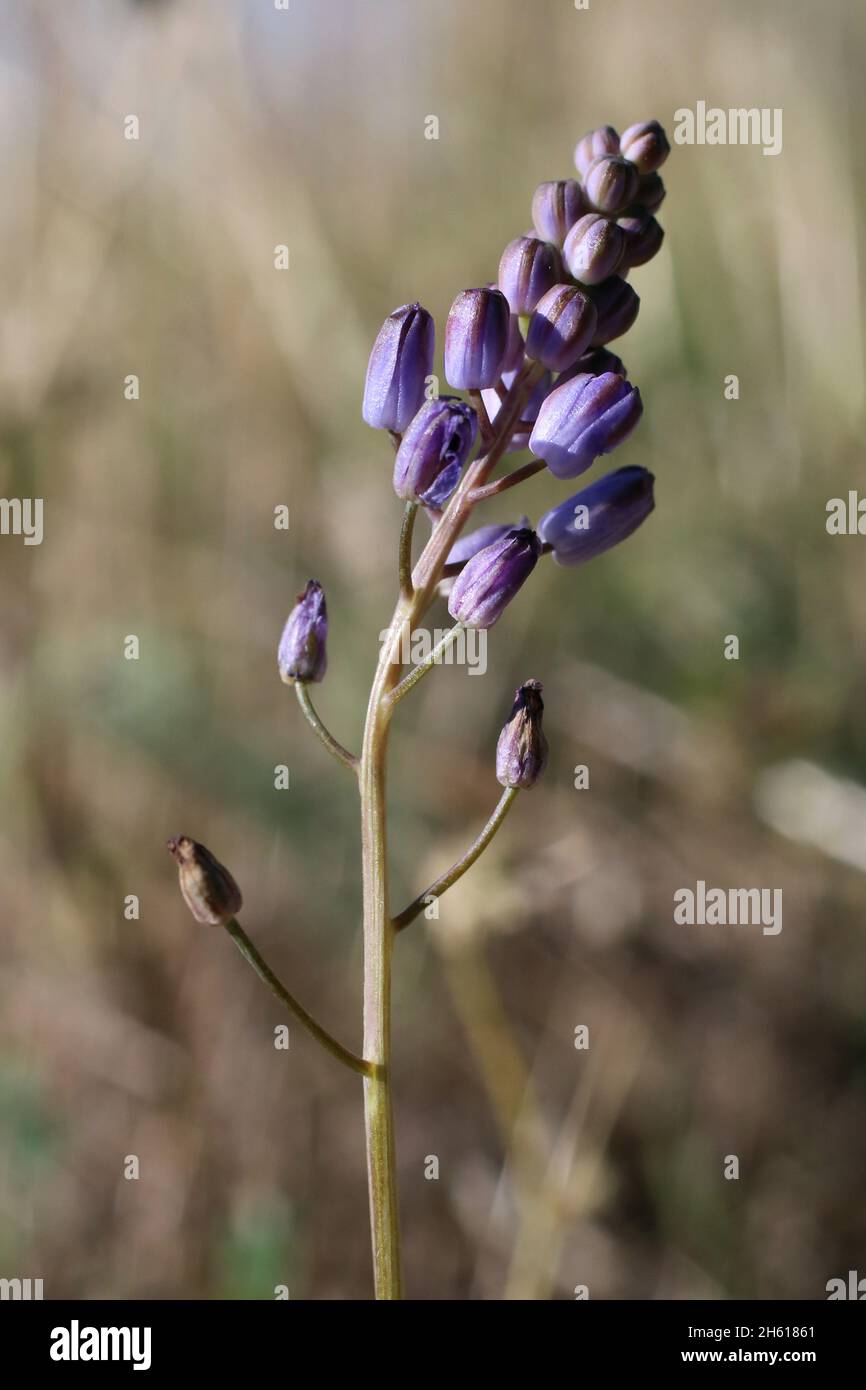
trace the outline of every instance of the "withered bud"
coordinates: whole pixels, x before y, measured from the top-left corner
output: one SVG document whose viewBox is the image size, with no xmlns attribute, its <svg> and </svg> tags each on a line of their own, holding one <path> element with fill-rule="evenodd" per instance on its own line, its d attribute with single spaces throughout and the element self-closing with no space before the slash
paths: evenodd
<svg viewBox="0 0 866 1390">
<path fill-rule="evenodd" d="M 180 889 L 187 905 L 197 921 L 214 926 L 225 926 L 242 908 L 242 895 L 232 875 L 211 853 L 207 848 L 186 836 L 179 836 L 167 840 L 167 848 L 178 863 Z"/>
<path fill-rule="evenodd" d="M 548 757 L 548 744 L 542 729 L 543 702 L 542 697 L 542 683 L 531 678 L 517 690 L 512 710 L 498 740 L 496 760 L 497 779 L 504 787 L 529 789 L 534 786 L 544 770 Z"/>
</svg>

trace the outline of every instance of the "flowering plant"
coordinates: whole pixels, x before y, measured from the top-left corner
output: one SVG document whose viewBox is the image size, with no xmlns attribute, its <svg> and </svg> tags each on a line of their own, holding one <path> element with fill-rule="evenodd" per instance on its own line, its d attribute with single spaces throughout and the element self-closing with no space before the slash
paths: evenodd
<svg viewBox="0 0 866 1390">
<path fill-rule="evenodd" d="M 654 216 L 665 192 L 658 170 L 670 150 L 664 132 L 655 120 L 632 125 L 621 137 L 609 126 L 592 131 L 577 144 L 574 161 L 580 178 L 541 183 L 532 200 L 534 233 L 513 239 L 501 255 L 497 283 L 459 292 L 445 326 L 444 369 L 449 386 L 469 399 L 433 391 L 434 322 L 420 303 L 405 304 L 388 316 L 377 335 L 369 360 L 361 412 L 368 426 L 388 432 L 395 447 L 393 488 L 405 507 L 398 549 L 399 594 L 372 683 L 360 756 L 350 752 L 322 725 L 309 690 L 325 676 L 328 621 L 324 591 L 311 579 L 290 614 L 277 650 L 280 678 L 294 686 L 302 712 L 329 752 L 357 778 L 361 802 L 364 927 L 364 1005 L 362 1053 L 349 1051 L 314 1020 L 275 976 L 237 921 L 242 896 L 231 874 L 204 847 L 182 835 L 167 842 L 178 863 L 182 894 L 198 921 L 224 926 L 259 976 L 328 1051 L 363 1078 L 375 1290 L 378 1299 L 400 1298 L 402 1286 L 391 1084 L 390 1004 L 394 938 L 471 867 L 499 829 L 519 790 L 533 788 L 545 768 L 548 749 L 542 729 L 542 685 L 532 678 L 519 687 L 496 749 L 496 776 L 504 790 L 486 825 L 465 854 L 413 901 L 395 914 L 390 903 L 386 838 L 386 755 L 391 722 L 398 705 L 466 629 L 487 630 L 497 622 L 544 555 L 566 566 L 584 563 L 628 537 L 653 510 L 653 477 L 634 464 L 609 473 L 554 507 L 533 528 L 524 517 L 513 526 L 488 524 L 463 534 L 477 507 L 546 469 L 558 479 L 575 479 L 629 436 L 642 415 L 641 395 L 607 345 L 624 334 L 636 318 L 640 301 L 627 276 L 657 253 L 664 235 Z M 446 596 L 453 625 L 424 659 L 404 671 L 407 638 L 439 596 Z M 433 523 L 429 538 L 413 565 L 413 533 L 421 509 Z M 505 454 L 529 447 L 533 459 L 494 478 Z"/>
</svg>

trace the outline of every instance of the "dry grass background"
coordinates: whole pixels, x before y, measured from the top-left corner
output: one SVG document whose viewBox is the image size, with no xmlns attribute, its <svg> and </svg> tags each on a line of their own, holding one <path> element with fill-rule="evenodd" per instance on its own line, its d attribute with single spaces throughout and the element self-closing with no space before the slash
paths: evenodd
<svg viewBox="0 0 866 1390">
<path fill-rule="evenodd" d="M 275 641 L 298 587 L 312 573 L 326 584 L 331 615 L 331 669 L 318 703 L 339 736 L 356 745 L 379 632 L 392 608 L 397 518 L 387 441 L 361 424 L 359 402 L 368 347 L 385 312 L 416 296 L 442 320 L 455 291 L 493 275 L 502 245 L 527 225 L 534 184 L 569 173 L 572 144 L 585 129 L 708 104 L 784 108 L 784 150 L 676 147 L 666 170 L 665 249 L 635 277 L 644 307 L 622 350 L 648 410 L 617 462 L 644 462 L 658 475 L 656 516 L 628 545 L 579 572 L 542 567 L 492 637 L 486 677 L 443 668 L 401 710 L 392 763 L 395 899 L 415 893 L 476 830 L 496 796 L 491 750 L 514 686 L 532 673 L 545 681 L 552 763 L 544 786 L 519 801 L 493 851 L 446 901 L 435 930 L 418 923 L 399 944 L 395 990 L 397 1112 L 408 1288 L 418 1298 L 569 1297 L 580 1282 L 596 1297 L 823 1297 L 826 1280 L 865 1263 L 866 734 L 863 725 L 866 541 L 825 535 L 825 501 L 863 482 L 864 10 L 852 1 L 613 0 L 578 13 L 567 1 L 293 0 L 286 14 L 259 0 L 4 5 L 0 121 L 0 464 L 3 495 L 45 497 L 45 544 L 2 538 L 0 1073 L 0 1274 L 44 1277 L 46 1296 L 195 1297 L 368 1296 L 370 1283 L 359 1086 L 294 1029 L 288 1054 L 271 1046 L 279 1014 L 224 938 L 188 918 L 163 841 L 183 830 L 228 862 L 246 892 L 245 925 L 297 993 L 347 1042 L 359 1041 L 358 823 L 352 784 L 309 737 L 275 671 Z M 698 880 L 784 889 L 783 934 L 672 925 L 673 890 Z M 563 491 L 542 477 L 525 489 L 535 517 Z M 572 790 L 572 767 L 591 765 L 591 791 Z M 291 792 L 273 791 L 273 766 L 291 766 Z M 721 658 L 726 633 L 741 637 L 739 664 Z M 288 535 L 271 526 L 276 504 L 292 508 Z M 291 271 L 273 270 L 275 244 L 289 244 Z M 123 378 L 140 375 L 141 401 L 124 401 Z M 123 660 L 125 634 L 140 636 L 141 660 Z M 573 1050 L 576 1024 L 590 1025 L 590 1052 Z M 721 1177 L 728 1153 L 740 1155 L 740 1182 Z M 741 400 L 723 400 L 727 373 L 740 375 Z M 140 1156 L 140 1181 L 122 1179 L 126 1154 Z M 121 137 L 127 113 L 142 122 L 137 144 Z M 141 896 L 141 920 L 123 920 L 128 893 Z M 439 142 L 423 139 L 426 115 L 439 115 Z M 428 1154 L 440 1159 L 440 1181 L 423 1178 Z"/>
</svg>

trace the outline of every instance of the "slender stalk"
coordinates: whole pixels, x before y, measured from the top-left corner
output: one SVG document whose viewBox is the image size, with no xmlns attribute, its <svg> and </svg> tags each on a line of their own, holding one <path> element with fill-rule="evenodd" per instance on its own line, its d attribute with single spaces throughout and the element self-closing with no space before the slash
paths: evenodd
<svg viewBox="0 0 866 1390">
<path fill-rule="evenodd" d="M 474 488 L 469 495 L 473 504 L 502 493 L 542 471 L 546 468 L 545 462 L 539 459 L 535 459 L 516 469 L 503 477 L 483 486 Z"/>
<path fill-rule="evenodd" d="M 352 1070 L 368 1078 L 375 1077 L 376 1071 L 375 1065 L 358 1056 L 342 1045 L 312 1017 L 285 987 L 267 964 L 237 920 L 233 917 L 224 928 L 236 944 L 241 954 L 259 977 L 307 1030 L 330 1054 Z"/>
<path fill-rule="evenodd" d="M 428 904 L 431 898 L 439 898 L 470 869 L 491 841 L 502 824 L 518 792 L 518 788 L 506 788 L 485 827 L 467 851 L 449 869 L 393 919 L 394 931 L 400 931 L 411 923 Z"/>
<path fill-rule="evenodd" d="M 343 747 L 330 733 L 319 717 L 312 703 L 307 682 L 298 681 L 294 683 L 299 704 L 304 715 L 313 730 L 331 755 L 342 764 L 357 774 L 359 769 L 359 758 Z"/>
<path fill-rule="evenodd" d="M 418 502 L 410 500 L 406 502 L 400 537 L 398 563 L 400 590 L 401 596 L 405 599 L 411 599 L 413 592 L 411 556 L 413 531 L 418 508 Z"/>
<path fill-rule="evenodd" d="M 489 415 L 480 390 L 469 389 L 468 393 L 471 403 L 477 414 L 482 442 L 486 448 L 491 440 L 493 431 Z"/>
<path fill-rule="evenodd" d="M 449 629 L 431 651 L 428 657 L 423 661 L 418 663 L 408 675 L 392 690 L 387 698 L 390 704 L 396 704 L 430 671 L 464 628 L 464 623 L 458 622 Z"/>
</svg>

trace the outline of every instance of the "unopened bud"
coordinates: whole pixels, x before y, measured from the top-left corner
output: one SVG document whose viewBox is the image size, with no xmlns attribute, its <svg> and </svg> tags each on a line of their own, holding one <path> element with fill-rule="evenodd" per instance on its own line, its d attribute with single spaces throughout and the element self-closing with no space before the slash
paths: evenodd
<svg viewBox="0 0 866 1390">
<path fill-rule="evenodd" d="M 620 141 L 620 153 L 635 164 L 641 175 L 647 175 L 656 171 L 664 162 L 670 152 L 670 146 L 663 128 L 656 119 L 631 125 L 623 134 Z"/>
<path fill-rule="evenodd" d="M 563 254 L 569 271 L 574 278 L 584 284 L 598 284 L 617 270 L 626 247 L 626 233 L 620 224 L 598 213 L 589 213 L 581 218 L 570 230 L 566 239 Z"/>
<path fill-rule="evenodd" d="M 578 142 L 574 154 L 574 163 L 583 178 L 591 166 L 596 160 L 605 155 L 618 155 L 620 151 L 619 135 L 612 126 L 602 126 L 588 133 Z"/>
<path fill-rule="evenodd" d="M 666 190 L 663 181 L 658 173 L 652 173 L 641 178 L 633 201 L 646 209 L 650 213 L 656 213 L 666 195 Z"/>
<path fill-rule="evenodd" d="M 617 225 L 624 237 L 624 249 L 620 271 L 622 275 L 626 269 L 639 267 L 654 257 L 660 248 L 664 237 L 663 229 L 656 219 L 641 206 L 637 205 L 617 219 Z"/>
<path fill-rule="evenodd" d="M 581 184 L 574 178 L 541 183 L 536 189 L 532 201 L 532 216 L 536 232 L 540 238 L 561 248 L 568 231 L 589 208 Z"/>
<path fill-rule="evenodd" d="M 634 289 L 621 277 L 614 275 L 589 291 L 597 309 L 597 323 L 591 346 L 602 346 L 626 333 L 635 321 L 640 307 L 640 299 Z"/>
<path fill-rule="evenodd" d="M 481 389 L 495 385 L 500 375 L 509 345 L 511 318 L 508 302 L 503 294 L 497 289 L 478 288 L 461 291 L 454 300 L 446 322 L 444 362 L 446 379 L 456 389 Z"/>
<path fill-rule="evenodd" d="M 526 339 L 526 355 L 541 362 L 552 371 L 562 371 L 570 367 L 592 342 L 597 324 L 597 311 L 593 302 L 582 288 L 571 285 L 558 284 L 542 297 L 530 319 Z"/>
<path fill-rule="evenodd" d="M 532 313 L 541 297 L 563 278 L 561 258 L 557 248 L 550 243 L 533 236 L 522 236 L 511 241 L 502 253 L 499 266 L 498 287 L 507 299 L 513 315 L 524 315 Z"/>
<path fill-rule="evenodd" d="M 614 155 L 606 155 L 596 161 L 588 170 L 585 177 L 585 191 L 592 205 L 600 212 L 613 215 L 617 214 L 634 201 L 639 186 L 639 175 L 634 165 L 629 161 Z"/>
<path fill-rule="evenodd" d="M 323 679 L 327 663 L 326 646 L 328 622 L 324 592 L 317 580 L 310 580 L 302 593 L 298 595 L 295 606 L 285 625 L 278 648 L 278 666 L 281 678 L 285 683 L 302 682 L 318 682 Z"/>
<path fill-rule="evenodd" d="M 178 864 L 179 884 L 184 900 L 197 921 L 214 926 L 226 925 L 242 908 L 242 895 L 232 875 L 205 847 L 185 835 L 167 840 L 167 847 Z"/>
<path fill-rule="evenodd" d="M 497 744 L 496 763 L 497 780 L 505 787 L 531 789 L 543 773 L 548 757 L 548 744 L 542 728 L 543 704 L 541 683 L 530 679 L 516 691 L 514 703 L 508 719 L 502 730 Z"/>
</svg>

